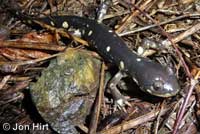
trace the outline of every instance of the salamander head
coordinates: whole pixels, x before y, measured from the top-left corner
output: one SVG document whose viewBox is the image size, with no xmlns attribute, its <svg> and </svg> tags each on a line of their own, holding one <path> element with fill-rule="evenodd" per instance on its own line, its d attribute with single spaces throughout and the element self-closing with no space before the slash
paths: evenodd
<svg viewBox="0 0 200 134">
<path fill-rule="evenodd" d="M 156 96 L 163 97 L 170 97 L 175 95 L 179 92 L 180 88 L 179 84 L 178 83 L 177 79 L 173 72 L 171 68 L 167 67 L 164 67 L 159 64 L 154 64 L 154 66 L 146 69 L 146 70 L 143 71 L 143 75 L 141 75 L 138 79 L 138 84 L 141 86 L 142 90 Z"/>
</svg>

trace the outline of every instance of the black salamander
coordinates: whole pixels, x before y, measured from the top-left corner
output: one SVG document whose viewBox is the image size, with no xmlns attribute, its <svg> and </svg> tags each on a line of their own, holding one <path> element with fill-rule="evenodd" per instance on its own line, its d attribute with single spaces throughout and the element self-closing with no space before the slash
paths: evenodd
<svg viewBox="0 0 200 134">
<path fill-rule="evenodd" d="M 90 45 L 92 47 L 106 60 L 118 66 L 121 73 L 118 73 L 118 75 L 123 73 L 128 75 L 132 77 L 141 88 L 144 91 L 156 96 L 164 97 L 168 97 L 176 95 L 180 88 L 176 77 L 171 69 L 149 59 L 141 57 L 134 53 L 129 49 L 121 38 L 112 30 L 108 28 L 108 27 L 93 20 L 86 18 L 74 16 L 56 16 L 50 18 L 52 19 L 46 18 L 41 18 L 37 20 L 59 28 L 67 29 L 72 28 L 78 30 L 81 34 L 82 38 L 86 40 Z M 114 81 L 118 81 L 116 80 L 118 76 L 116 76 Z M 121 77 L 119 75 L 119 80 Z"/>
</svg>

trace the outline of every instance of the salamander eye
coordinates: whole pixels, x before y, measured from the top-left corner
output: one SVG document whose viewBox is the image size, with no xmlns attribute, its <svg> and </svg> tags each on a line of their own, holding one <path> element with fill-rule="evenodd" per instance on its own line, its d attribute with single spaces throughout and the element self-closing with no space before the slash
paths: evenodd
<svg viewBox="0 0 200 134">
<path fill-rule="evenodd" d="M 157 80 L 153 83 L 153 87 L 155 91 L 158 91 L 163 89 L 164 88 L 164 84 L 162 80 Z"/>
</svg>

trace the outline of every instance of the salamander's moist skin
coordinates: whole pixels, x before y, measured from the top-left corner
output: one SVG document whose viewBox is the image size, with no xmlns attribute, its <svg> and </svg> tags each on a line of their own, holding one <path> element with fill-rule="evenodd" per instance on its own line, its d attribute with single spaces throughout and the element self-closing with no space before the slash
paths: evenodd
<svg viewBox="0 0 200 134">
<path fill-rule="evenodd" d="M 64 28 L 67 30 L 72 28 L 81 33 L 82 38 L 89 42 L 90 46 L 94 48 L 104 59 L 118 66 L 120 70 L 130 76 L 136 81 L 143 91 L 147 92 L 153 95 L 163 97 L 167 97 L 174 96 L 180 89 L 177 79 L 173 72 L 169 67 L 165 67 L 158 63 L 150 60 L 151 59 L 141 57 L 134 53 L 129 49 L 121 38 L 113 31 L 108 28 L 108 27 L 93 20 L 86 18 L 74 16 L 56 16 L 49 18 L 41 18 L 37 20 L 59 28 Z"/>
</svg>

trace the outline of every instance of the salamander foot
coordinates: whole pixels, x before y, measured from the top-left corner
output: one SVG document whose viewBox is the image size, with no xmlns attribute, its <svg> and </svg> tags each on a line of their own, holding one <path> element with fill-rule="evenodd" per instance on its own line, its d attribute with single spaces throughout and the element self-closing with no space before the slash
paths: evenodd
<svg viewBox="0 0 200 134">
<path fill-rule="evenodd" d="M 119 83 L 119 82 L 122 78 L 128 76 L 121 71 L 119 71 L 110 81 L 108 85 L 109 85 L 109 88 L 113 97 L 114 101 L 114 110 L 115 112 L 117 108 L 121 110 L 126 111 L 125 106 L 127 106 L 131 107 L 131 105 L 124 97 L 120 92 L 117 87 L 117 83 Z"/>
<path fill-rule="evenodd" d="M 125 106 L 127 106 L 131 107 L 131 105 L 127 100 L 123 98 L 124 99 L 121 99 L 115 100 L 114 105 L 114 111 L 117 111 L 117 109 L 122 110 L 125 112 L 126 112 L 126 110 Z"/>
</svg>

